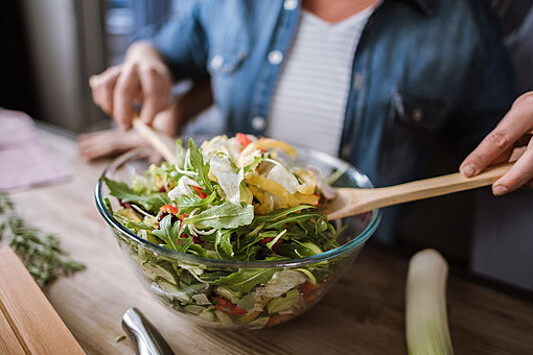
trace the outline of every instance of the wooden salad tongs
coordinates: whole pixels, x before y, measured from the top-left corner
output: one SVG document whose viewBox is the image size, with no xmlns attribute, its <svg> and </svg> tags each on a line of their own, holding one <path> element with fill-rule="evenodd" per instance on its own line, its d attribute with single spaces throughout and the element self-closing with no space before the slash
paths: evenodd
<svg viewBox="0 0 533 355">
<path fill-rule="evenodd" d="M 370 189 L 348 188 L 334 188 L 337 194 L 335 198 L 324 205 L 320 212 L 326 214 L 329 220 L 333 220 L 359 214 L 383 207 L 449 194 L 456 192 L 487 186 L 492 184 L 509 170 L 514 163 L 509 163 L 490 167 L 478 175 L 470 178 L 466 178 L 459 173 L 454 173 L 392 186 Z"/>
<path fill-rule="evenodd" d="M 326 215 L 331 220 L 352 216 L 383 207 L 439 196 L 490 185 L 507 172 L 514 163 L 509 163 L 490 167 L 478 175 L 467 179 L 459 173 L 455 173 L 411 182 L 393 186 L 371 189 L 349 188 L 335 188 L 336 196 L 333 200 L 327 202 L 321 207 L 320 212 Z M 157 132 L 136 118 L 133 122 L 134 129 L 150 143 L 168 161 L 173 161 L 176 156 L 169 137 Z"/>
<path fill-rule="evenodd" d="M 162 155 L 165 160 L 170 162 L 175 161 L 176 157 L 176 147 L 173 139 L 165 134 L 158 132 L 144 123 L 139 118 L 135 117 L 132 123 L 133 129 L 141 136 L 145 138 L 152 147 Z"/>
</svg>

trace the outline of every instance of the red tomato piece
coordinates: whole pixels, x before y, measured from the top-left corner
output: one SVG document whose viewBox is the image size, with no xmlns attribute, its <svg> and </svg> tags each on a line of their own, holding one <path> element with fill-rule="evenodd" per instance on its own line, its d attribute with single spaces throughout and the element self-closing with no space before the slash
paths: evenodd
<svg viewBox="0 0 533 355">
<path fill-rule="evenodd" d="M 251 142 L 251 141 L 246 134 L 241 133 L 237 133 L 236 136 L 237 141 L 244 147 L 248 146 Z"/>
<path fill-rule="evenodd" d="M 323 284 L 319 283 L 315 284 L 317 285 L 312 285 L 310 282 L 306 282 L 302 284 L 299 287 L 300 292 L 304 294 L 308 294 L 312 292 L 321 288 Z"/>
<path fill-rule="evenodd" d="M 191 186 L 198 194 L 199 198 L 204 199 L 208 196 L 207 193 L 203 192 L 202 188 L 201 188 L 197 186 L 192 186 L 191 184 Z"/>
<path fill-rule="evenodd" d="M 213 306 L 222 312 L 232 315 L 242 315 L 247 313 L 248 311 L 244 309 L 238 307 L 230 301 L 223 297 L 216 296 L 214 299 L 217 303 Z"/>
<path fill-rule="evenodd" d="M 179 212 L 178 208 L 177 208 L 171 204 L 169 204 L 162 206 L 160 209 L 161 212 L 168 212 L 174 214 L 172 215 L 177 215 Z"/>
</svg>

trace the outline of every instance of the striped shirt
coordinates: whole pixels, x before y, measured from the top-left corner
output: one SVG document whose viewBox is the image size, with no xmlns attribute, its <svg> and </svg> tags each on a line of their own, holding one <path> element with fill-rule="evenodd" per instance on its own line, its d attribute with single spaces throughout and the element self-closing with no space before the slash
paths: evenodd
<svg viewBox="0 0 533 355">
<path fill-rule="evenodd" d="M 353 56 L 362 31 L 374 7 L 371 6 L 337 23 L 331 24 L 317 17 L 306 10 L 302 11 L 297 32 L 288 53 L 273 95 L 267 133 L 271 137 L 322 151 L 337 156 L 341 138 L 352 69 Z"/>
</svg>

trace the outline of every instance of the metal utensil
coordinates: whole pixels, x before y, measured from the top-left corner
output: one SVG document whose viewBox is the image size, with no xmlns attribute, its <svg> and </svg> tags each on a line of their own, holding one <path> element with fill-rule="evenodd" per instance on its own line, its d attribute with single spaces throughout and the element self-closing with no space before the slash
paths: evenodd
<svg viewBox="0 0 533 355">
<path fill-rule="evenodd" d="M 168 344 L 159 332 L 137 308 L 129 308 L 124 314 L 122 318 L 122 326 L 124 330 L 128 335 L 134 344 L 138 355 L 174 355 L 174 353 Z"/>
</svg>

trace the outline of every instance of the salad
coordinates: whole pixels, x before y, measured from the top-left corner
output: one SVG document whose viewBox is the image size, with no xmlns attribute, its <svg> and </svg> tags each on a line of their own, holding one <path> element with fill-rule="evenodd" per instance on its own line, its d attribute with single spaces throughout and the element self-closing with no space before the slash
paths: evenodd
<svg viewBox="0 0 533 355">
<path fill-rule="evenodd" d="M 134 175 L 130 185 L 101 176 L 110 193 L 120 202 L 120 207 L 113 209 L 109 199 L 105 199 L 106 207 L 116 220 L 132 232 L 148 241 L 169 249 L 206 258 L 248 262 L 292 260 L 312 256 L 338 247 L 336 230 L 316 208 L 327 199 L 334 197 L 333 191 L 313 167 L 290 166 L 283 158 L 283 153 L 294 159 L 298 152 L 290 145 L 281 141 L 238 133 L 235 137 L 217 136 L 198 147 L 191 138 L 186 150 L 178 139 L 176 161 L 151 166 L 143 175 Z M 321 296 L 328 279 L 336 267 L 335 262 L 324 261 L 295 268 L 237 268 L 211 267 L 198 262 L 177 261 L 149 251 L 130 241 L 128 245 L 130 254 L 138 264 L 151 289 L 158 297 L 177 311 L 195 316 L 205 321 L 224 325 L 247 324 L 257 328 L 273 325 L 298 315 Z"/>
</svg>

